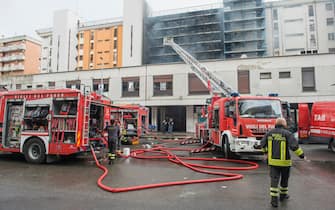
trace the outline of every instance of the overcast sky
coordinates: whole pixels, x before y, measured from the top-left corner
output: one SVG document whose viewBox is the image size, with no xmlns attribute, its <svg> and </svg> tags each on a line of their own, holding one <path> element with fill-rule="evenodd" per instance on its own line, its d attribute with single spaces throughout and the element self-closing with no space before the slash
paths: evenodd
<svg viewBox="0 0 335 210">
<path fill-rule="evenodd" d="M 0 36 L 3 35 L 6 37 L 10 36 L 27 34 L 34 37 L 38 37 L 35 32 L 36 29 L 52 27 L 53 11 L 61 9 L 68 9 L 76 11 L 81 19 L 85 21 L 94 20 L 105 19 L 122 16 L 123 7 L 122 0 L 0 0 Z M 151 8 L 155 11 L 173 9 L 220 2 L 220 0 L 147 0 Z"/>
</svg>

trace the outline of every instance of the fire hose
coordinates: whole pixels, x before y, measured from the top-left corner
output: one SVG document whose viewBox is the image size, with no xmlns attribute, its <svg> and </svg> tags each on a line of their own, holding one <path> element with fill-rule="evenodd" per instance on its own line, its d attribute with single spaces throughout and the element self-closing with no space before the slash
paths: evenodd
<svg viewBox="0 0 335 210">
<path fill-rule="evenodd" d="M 172 151 L 189 151 L 192 149 L 182 148 L 171 148 L 160 145 L 150 149 L 140 149 L 132 151 L 129 156 L 121 156 L 124 158 L 151 159 L 166 159 L 173 163 L 183 166 L 197 172 L 205 174 L 224 176 L 217 178 L 211 178 L 191 180 L 176 181 L 141 185 L 137 186 L 123 187 L 114 188 L 103 184 L 103 181 L 109 172 L 107 168 L 100 163 L 97 158 L 92 145 L 91 146 L 91 151 L 95 161 L 96 166 L 101 169 L 103 173 L 97 181 L 97 185 L 102 189 L 109 192 L 115 193 L 131 191 L 170 186 L 192 184 L 200 183 L 219 182 L 242 179 L 243 175 L 235 173 L 220 172 L 219 170 L 252 170 L 258 168 L 258 164 L 253 162 L 242 160 L 229 159 L 221 158 L 211 158 L 189 157 L 180 157 L 172 153 Z M 188 161 L 228 162 L 239 164 L 250 165 L 248 166 L 234 167 L 211 165 L 206 165 L 187 162 Z M 148 153 L 152 154 L 154 155 L 145 155 Z M 206 169 L 212 169 L 210 170 L 204 170 Z M 212 170 L 218 170 L 216 171 L 210 171 Z"/>
</svg>

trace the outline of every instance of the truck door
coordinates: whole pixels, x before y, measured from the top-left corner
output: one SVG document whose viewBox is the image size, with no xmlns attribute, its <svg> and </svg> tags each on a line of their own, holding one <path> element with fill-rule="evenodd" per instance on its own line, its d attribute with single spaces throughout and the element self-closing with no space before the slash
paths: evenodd
<svg viewBox="0 0 335 210">
<path fill-rule="evenodd" d="M 21 128 L 23 117 L 24 104 L 23 101 L 16 101 L 14 102 L 7 102 L 6 104 L 6 108 L 4 124 L 4 147 L 9 148 L 20 148 L 21 132 Z"/>
<path fill-rule="evenodd" d="M 298 122 L 298 133 L 299 139 L 305 139 L 309 137 L 310 125 L 310 111 L 308 105 L 309 104 L 299 104 L 298 107 L 298 113 L 299 117 Z"/>
<path fill-rule="evenodd" d="M 220 132 L 219 125 L 220 127 L 219 115 L 220 111 L 219 113 L 219 107 L 215 107 L 213 111 L 213 117 L 212 122 L 213 128 L 211 134 L 211 138 L 213 141 L 215 145 L 220 145 Z"/>
</svg>

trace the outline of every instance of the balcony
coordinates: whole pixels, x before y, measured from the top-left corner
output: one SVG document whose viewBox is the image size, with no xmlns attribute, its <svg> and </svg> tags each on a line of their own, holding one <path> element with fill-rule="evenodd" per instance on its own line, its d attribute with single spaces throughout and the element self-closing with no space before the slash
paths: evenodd
<svg viewBox="0 0 335 210">
<path fill-rule="evenodd" d="M 0 47 L 0 52 L 7 52 L 14 51 L 25 50 L 26 48 L 27 47 L 23 44 L 18 44 L 20 45 L 15 45 L 4 47 Z"/>
<path fill-rule="evenodd" d="M 8 66 L 0 67 L 0 72 L 7 72 L 11 71 L 24 70 L 24 66 L 21 64 L 16 65 Z"/>
<path fill-rule="evenodd" d="M 25 56 L 23 55 L 11 55 L 13 56 L 8 56 L 0 57 L 0 62 L 9 62 L 13 61 L 24 60 L 25 58 Z"/>
</svg>

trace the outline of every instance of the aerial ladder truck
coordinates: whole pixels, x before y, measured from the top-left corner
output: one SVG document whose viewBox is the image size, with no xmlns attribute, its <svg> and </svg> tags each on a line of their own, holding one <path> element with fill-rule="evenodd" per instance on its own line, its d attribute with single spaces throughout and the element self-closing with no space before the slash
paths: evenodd
<svg viewBox="0 0 335 210">
<path fill-rule="evenodd" d="M 207 117 L 205 122 L 197 125 L 196 129 L 199 137 L 203 143 L 209 142 L 221 149 L 225 157 L 229 158 L 236 154 L 242 155 L 249 154 L 261 154 L 260 150 L 254 149 L 254 145 L 259 144 L 261 139 L 266 132 L 274 127 L 276 118 L 282 117 L 282 111 L 280 99 L 276 97 L 266 96 L 240 96 L 233 88 L 210 71 L 189 53 L 175 42 L 172 37 L 165 37 L 163 41 L 163 45 L 171 47 L 182 59 L 185 63 L 189 65 L 192 71 L 209 89 L 211 96 L 211 100 L 207 107 Z"/>
</svg>

